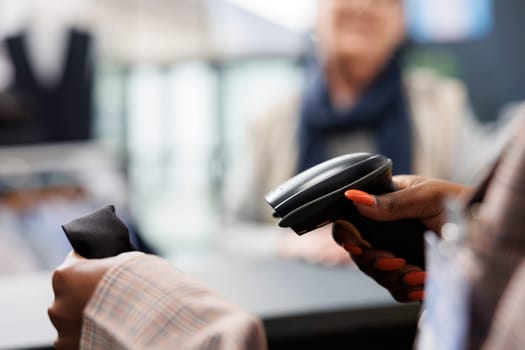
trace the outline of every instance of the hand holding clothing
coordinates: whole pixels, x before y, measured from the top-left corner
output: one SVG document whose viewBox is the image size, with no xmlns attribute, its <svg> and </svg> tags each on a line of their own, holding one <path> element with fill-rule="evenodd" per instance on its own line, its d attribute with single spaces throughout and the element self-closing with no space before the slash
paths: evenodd
<svg viewBox="0 0 525 350">
<path fill-rule="evenodd" d="M 78 349 L 82 325 L 83 311 L 92 295 L 93 295 L 98 284 L 107 271 L 113 267 L 118 265 L 141 254 L 136 252 L 121 255 L 106 259 L 97 259 L 89 260 L 82 257 L 74 252 L 71 252 L 66 258 L 62 265 L 53 272 L 52 283 L 55 299 L 52 305 L 48 310 L 49 317 L 58 332 L 58 336 L 55 342 L 55 348 L 59 350 Z"/>
<path fill-rule="evenodd" d="M 53 275 L 53 285 L 56 299 L 49 309 L 49 315 L 59 335 L 55 344 L 58 350 L 81 349 L 125 349 L 132 350 L 155 349 L 248 349 L 259 350 L 266 349 L 265 333 L 260 320 L 207 288 L 195 279 L 180 271 L 167 261 L 155 256 L 134 252 L 103 259 L 84 259 L 71 253 Z"/>
</svg>

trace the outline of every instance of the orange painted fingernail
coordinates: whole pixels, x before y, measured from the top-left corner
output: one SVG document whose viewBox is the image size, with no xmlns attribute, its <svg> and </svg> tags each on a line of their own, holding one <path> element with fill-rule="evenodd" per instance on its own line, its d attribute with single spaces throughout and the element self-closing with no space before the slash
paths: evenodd
<svg viewBox="0 0 525 350">
<path fill-rule="evenodd" d="M 384 271 L 392 271 L 397 270 L 404 266 L 406 262 L 405 261 L 404 259 L 400 258 L 381 258 L 377 259 L 374 265 L 377 269 Z"/>
<path fill-rule="evenodd" d="M 411 272 L 406 274 L 403 279 L 406 284 L 411 286 L 415 286 L 424 284 L 426 279 L 426 272 L 414 271 L 416 272 Z"/>
<path fill-rule="evenodd" d="M 352 255 L 357 256 L 361 254 L 362 253 L 362 249 L 358 246 L 352 243 L 345 243 L 343 246 L 346 251 Z"/>
<path fill-rule="evenodd" d="M 349 190 L 345 192 L 345 197 L 357 203 L 362 204 L 369 206 L 374 206 L 376 205 L 376 201 L 375 196 L 369 194 L 363 191 L 357 190 Z"/>
<path fill-rule="evenodd" d="M 424 299 L 425 294 L 424 290 L 417 290 L 415 291 L 409 292 L 407 295 L 409 300 L 414 301 L 420 301 Z"/>
</svg>

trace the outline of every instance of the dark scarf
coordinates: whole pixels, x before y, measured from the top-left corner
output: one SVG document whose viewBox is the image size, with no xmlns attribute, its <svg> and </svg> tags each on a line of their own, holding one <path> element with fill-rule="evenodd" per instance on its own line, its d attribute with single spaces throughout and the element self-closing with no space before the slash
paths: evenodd
<svg viewBox="0 0 525 350">
<path fill-rule="evenodd" d="M 327 159 L 326 150 L 326 144 L 328 139 L 333 136 L 360 129 L 370 130 L 374 136 L 377 152 L 386 156 L 393 160 L 393 174 L 410 173 L 412 169 L 411 130 L 411 124 L 402 84 L 402 77 L 400 60 L 400 54 L 396 54 L 368 89 L 351 108 L 345 110 L 335 109 L 331 103 L 326 82 L 322 73 L 322 69 L 317 64 L 314 76 L 308 81 L 303 95 L 298 133 L 299 153 L 298 172 L 302 171 Z"/>
</svg>

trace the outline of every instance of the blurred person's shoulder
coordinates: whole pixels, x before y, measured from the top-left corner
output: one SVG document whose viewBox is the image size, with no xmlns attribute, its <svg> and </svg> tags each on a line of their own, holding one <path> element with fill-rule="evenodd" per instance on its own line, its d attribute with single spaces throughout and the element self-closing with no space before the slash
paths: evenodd
<svg viewBox="0 0 525 350">
<path fill-rule="evenodd" d="M 298 122 L 300 113 L 301 96 L 299 92 L 297 91 L 281 98 L 276 102 L 268 106 L 268 108 L 255 115 L 249 126 L 251 133 L 261 133 L 269 136 L 284 130 L 289 131 L 294 130 Z"/>
<path fill-rule="evenodd" d="M 410 98 L 420 98 L 430 100 L 448 100 L 449 103 L 453 103 L 462 104 L 467 103 L 468 95 L 466 86 L 460 79 L 440 73 L 429 68 L 411 68 L 405 71 L 404 76 L 404 81 L 405 87 Z"/>
<path fill-rule="evenodd" d="M 454 158 L 457 148 L 458 130 L 465 124 L 470 124 L 471 119 L 470 106 L 465 85 L 457 79 L 442 75 L 432 70 L 423 68 L 411 68 L 404 73 L 403 81 L 408 104 L 410 107 L 413 125 L 414 149 L 414 171 L 422 175 L 450 180 L 453 176 Z"/>
<path fill-rule="evenodd" d="M 509 133 L 512 132 L 521 125 L 525 124 L 525 100 L 522 100 L 507 104 L 503 107 L 501 112 L 494 124 L 494 128 L 501 128 L 510 129 Z"/>
<path fill-rule="evenodd" d="M 300 114 L 301 96 L 299 90 L 281 97 L 277 102 L 268 104 L 265 109 L 255 112 L 247 125 L 247 139 L 246 148 L 243 152 L 242 162 L 238 162 L 237 166 L 230 177 L 231 186 L 228 187 L 226 203 L 227 209 L 233 220 L 256 223 L 275 223 L 272 219 L 272 209 L 262 200 L 253 200 L 263 198 L 266 193 L 295 174 L 297 166 L 298 150 L 296 139 L 296 132 Z"/>
</svg>

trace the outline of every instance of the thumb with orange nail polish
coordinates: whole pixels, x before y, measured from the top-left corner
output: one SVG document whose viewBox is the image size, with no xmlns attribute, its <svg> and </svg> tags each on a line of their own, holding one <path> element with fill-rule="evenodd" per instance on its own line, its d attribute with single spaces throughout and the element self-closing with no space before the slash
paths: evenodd
<svg viewBox="0 0 525 350">
<path fill-rule="evenodd" d="M 355 203 L 361 204 L 372 207 L 376 206 L 376 197 L 366 192 L 359 190 L 352 189 L 345 192 L 345 197 L 350 200 L 351 200 Z"/>
</svg>

